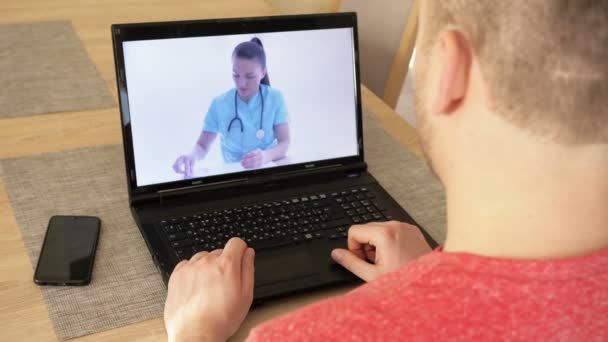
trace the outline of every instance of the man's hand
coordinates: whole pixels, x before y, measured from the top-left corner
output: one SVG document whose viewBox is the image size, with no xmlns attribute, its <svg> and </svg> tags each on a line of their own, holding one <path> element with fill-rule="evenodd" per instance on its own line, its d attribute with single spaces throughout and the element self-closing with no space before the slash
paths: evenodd
<svg viewBox="0 0 608 342">
<path fill-rule="evenodd" d="M 348 250 L 340 249 L 334 249 L 331 254 L 333 259 L 338 263 L 365 281 L 370 281 L 388 272 L 393 271 L 424 254 L 431 252 L 431 248 L 426 242 L 420 230 L 415 226 L 395 221 L 390 222 L 374 223 L 352 226 L 348 232 Z"/>
<path fill-rule="evenodd" d="M 250 152 L 244 155 L 241 161 L 241 165 L 245 168 L 249 169 L 261 167 L 263 165 L 268 162 L 266 152 L 260 149 L 255 150 Z"/>
<path fill-rule="evenodd" d="M 196 253 L 189 261 L 184 260 L 177 265 L 170 278 L 164 312 L 164 319 L 169 341 L 224 341 L 236 332 L 244 319 L 252 303 L 254 279 L 254 250 L 247 247 L 246 243 L 238 238 L 231 238 L 223 250 Z"/>
</svg>

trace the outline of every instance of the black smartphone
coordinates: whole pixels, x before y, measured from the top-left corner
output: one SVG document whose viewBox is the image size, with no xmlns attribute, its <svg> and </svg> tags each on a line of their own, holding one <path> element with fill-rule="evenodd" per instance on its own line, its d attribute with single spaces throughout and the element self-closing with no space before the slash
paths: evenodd
<svg viewBox="0 0 608 342">
<path fill-rule="evenodd" d="M 86 285 L 90 283 L 101 222 L 98 217 L 88 216 L 52 216 L 49 222 L 35 272 L 34 277 L 34 282 L 39 285 Z"/>
</svg>

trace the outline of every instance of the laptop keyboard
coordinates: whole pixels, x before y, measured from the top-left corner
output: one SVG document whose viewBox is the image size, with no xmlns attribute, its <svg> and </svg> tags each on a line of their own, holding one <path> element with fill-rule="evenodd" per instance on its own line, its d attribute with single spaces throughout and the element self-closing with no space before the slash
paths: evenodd
<svg viewBox="0 0 608 342">
<path fill-rule="evenodd" d="M 376 200 L 376 196 L 368 188 L 360 187 L 337 192 L 317 193 L 287 198 L 281 200 L 265 202 L 241 206 L 229 209 L 201 212 L 190 216 L 176 217 L 160 221 L 161 229 L 179 260 L 188 259 L 194 254 L 201 251 L 209 251 L 224 247 L 227 241 L 233 237 L 239 237 L 257 251 L 319 239 L 345 239 L 350 225 L 391 220 L 384 207 Z"/>
</svg>

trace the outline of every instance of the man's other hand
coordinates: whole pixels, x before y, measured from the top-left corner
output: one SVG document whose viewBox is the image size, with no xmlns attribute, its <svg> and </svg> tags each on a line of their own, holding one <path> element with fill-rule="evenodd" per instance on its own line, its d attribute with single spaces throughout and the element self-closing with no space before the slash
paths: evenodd
<svg viewBox="0 0 608 342">
<path fill-rule="evenodd" d="M 424 254 L 431 252 L 431 248 L 427 243 L 419 229 L 412 225 L 395 221 L 390 222 L 374 223 L 352 226 L 348 232 L 348 250 L 342 249 L 334 249 L 331 254 L 335 261 L 365 281 L 370 281 L 384 274 L 395 270 Z"/>
<path fill-rule="evenodd" d="M 170 341 L 224 341 L 236 332 L 244 319 L 252 303 L 254 282 L 254 250 L 247 247 L 246 243 L 238 238 L 231 238 L 223 250 L 196 253 L 191 259 L 180 262 L 175 268 L 169 281 L 167 298 L 165 303 L 164 316 L 165 327 Z"/>
</svg>

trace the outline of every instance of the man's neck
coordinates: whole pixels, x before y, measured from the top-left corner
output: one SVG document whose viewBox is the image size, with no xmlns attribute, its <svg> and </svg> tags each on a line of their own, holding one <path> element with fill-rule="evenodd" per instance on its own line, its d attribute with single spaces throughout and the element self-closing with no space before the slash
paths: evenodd
<svg viewBox="0 0 608 342">
<path fill-rule="evenodd" d="M 506 156 L 502 158 L 463 170 L 454 184 L 446 184 L 448 219 L 448 234 L 445 245 L 445 251 L 457 251 L 489 256 L 519 259 L 558 259 L 585 255 L 608 248 L 608 157 L 596 157 L 598 152 L 587 149 L 572 154 L 573 160 L 568 161 L 568 157 L 547 158 L 542 161 L 524 158 L 518 163 Z M 523 152 L 529 157 L 535 157 L 530 153 Z M 472 174 L 471 170 L 478 170 L 477 174 Z"/>
</svg>

